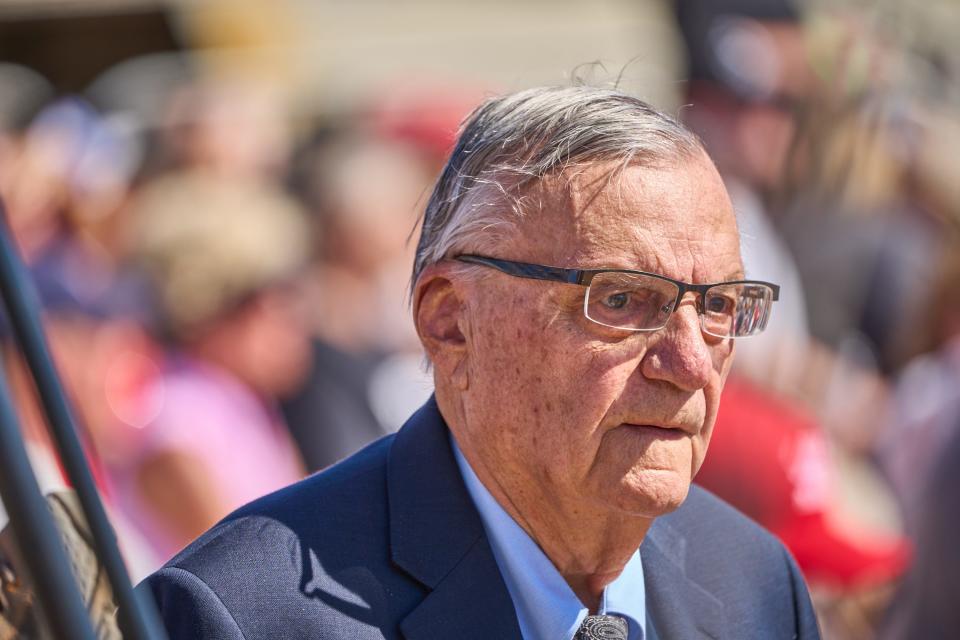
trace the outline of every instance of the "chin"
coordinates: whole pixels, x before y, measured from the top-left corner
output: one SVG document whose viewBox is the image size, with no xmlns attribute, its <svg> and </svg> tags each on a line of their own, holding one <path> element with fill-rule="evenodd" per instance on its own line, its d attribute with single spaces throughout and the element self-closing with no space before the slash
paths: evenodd
<svg viewBox="0 0 960 640">
<path fill-rule="evenodd" d="M 620 510 L 633 515 L 649 518 L 653 518 L 665 515 L 679 508 L 689 493 L 690 479 L 674 471 L 654 470 L 639 470 L 622 479 L 617 495 L 614 499 L 615 506 Z"/>
</svg>

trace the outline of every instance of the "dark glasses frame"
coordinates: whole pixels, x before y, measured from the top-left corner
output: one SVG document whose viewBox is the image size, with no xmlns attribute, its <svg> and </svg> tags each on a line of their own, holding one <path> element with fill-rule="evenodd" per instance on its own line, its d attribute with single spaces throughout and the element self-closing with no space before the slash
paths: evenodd
<svg viewBox="0 0 960 640">
<path fill-rule="evenodd" d="M 698 293 L 701 300 L 710 288 L 723 285 L 749 284 L 766 286 L 772 290 L 772 302 L 779 299 L 779 285 L 759 280 L 738 280 L 704 284 L 689 283 L 658 274 L 636 270 L 608 268 L 594 269 L 572 269 L 506 260 L 471 254 L 462 254 L 454 258 L 458 261 L 489 266 L 509 275 L 524 278 L 560 282 L 584 286 L 588 286 L 596 275 L 604 273 L 621 273 L 648 276 L 670 282 L 678 287 L 678 295 L 674 304 L 673 311 L 678 308 L 686 292 L 691 291 Z"/>
</svg>

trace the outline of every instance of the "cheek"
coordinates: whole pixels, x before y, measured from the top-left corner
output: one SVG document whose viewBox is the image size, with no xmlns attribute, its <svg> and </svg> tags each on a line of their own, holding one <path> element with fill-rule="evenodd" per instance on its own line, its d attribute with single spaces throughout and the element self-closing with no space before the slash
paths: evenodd
<svg viewBox="0 0 960 640">
<path fill-rule="evenodd" d="M 555 317 L 549 322 L 545 313 L 498 313 L 478 319 L 471 336 L 468 401 L 469 424 L 482 425 L 487 434 L 492 430 L 497 436 L 489 439 L 502 462 L 522 464 L 529 470 L 551 482 L 569 481 L 585 472 L 593 460 L 588 454 L 597 447 L 591 442 L 606 411 L 622 389 L 624 376 L 608 353 L 593 347 L 578 334 L 578 329 Z M 514 309 L 536 309 L 536 301 L 514 300 Z"/>
<path fill-rule="evenodd" d="M 719 407 L 722 390 L 732 365 L 735 341 L 730 340 L 718 346 L 714 353 L 714 359 L 716 375 L 714 380 L 704 391 L 706 408 L 704 426 L 701 432 L 693 441 L 693 471 L 694 475 L 698 472 L 705 458 L 714 427 Z"/>
<path fill-rule="evenodd" d="M 716 345 L 712 352 L 714 368 L 718 373 L 721 389 L 731 369 L 735 352 L 736 341 L 732 339 L 728 339 Z"/>
</svg>

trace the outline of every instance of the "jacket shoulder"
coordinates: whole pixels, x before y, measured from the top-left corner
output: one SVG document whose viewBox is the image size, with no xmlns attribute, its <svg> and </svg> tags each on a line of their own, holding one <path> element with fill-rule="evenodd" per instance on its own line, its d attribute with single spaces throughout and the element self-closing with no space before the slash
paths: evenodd
<svg viewBox="0 0 960 640">
<path fill-rule="evenodd" d="M 738 637 L 752 637 L 756 629 L 772 629 L 784 625 L 800 638 L 819 638 L 816 621 L 805 582 L 792 556 L 780 540 L 757 523 L 705 489 L 693 484 L 687 499 L 679 510 L 662 518 L 668 527 L 681 534 L 683 539 L 682 562 L 688 576 L 722 601 L 728 613 L 728 620 L 739 626 Z"/>
<path fill-rule="evenodd" d="M 370 445 L 350 458 L 286 487 L 262 497 L 238 509 L 201 536 L 173 558 L 168 565 L 186 568 L 192 571 L 201 570 L 204 564 L 217 564 L 229 558 L 222 557 L 226 553 L 241 555 L 251 552 L 251 545 L 262 547 L 265 543 L 276 544 L 293 535 L 348 533 L 354 527 L 370 530 L 383 520 L 386 498 L 385 477 L 387 457 L 393 436 L 388 436 Z"/>
<path fill-rule="evenodd" d="M 145 582 L 160 607 L 167 628 L 187 628 L 181 616 L 227 621 L 237 626 L 245 637 L 328 637 L 333 628 L 352 637 L 391 637 L 397 619 L 408 604 L 423 596 L 419 586 L 394 568 L 389 558 L 386 493 L 386 463 L 393 437 L 389 435 L 336 465 L 242 507 L 197 539 Z M 202 637 L 222 637 L 217 632 Z"/>
<path fill-rule="evenodd" d="M 702 575 L 697 578 L 707 586 L 713 580 L 723 580 L 727 569 L 737 567 L 737 572 L 771 572 L 783 577 L 788 568 L 784 558 L 790 556 L 783 544 L 770 532 L 723 500 L 699 486 L 692 485 L 687 499 L 677 511 L 662 518 L 669 527 L 682 532 L 685 542 L 686 570 Z"/>
</svg>

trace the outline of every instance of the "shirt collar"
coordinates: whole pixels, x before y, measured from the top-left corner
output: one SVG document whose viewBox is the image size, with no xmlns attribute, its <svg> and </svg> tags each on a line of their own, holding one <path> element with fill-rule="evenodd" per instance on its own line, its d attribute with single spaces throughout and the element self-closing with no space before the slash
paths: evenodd
<svg viewBox="0 0 960 640">
<path fill-rule="evenodd" d="M 455 457 L 468 491 L 480 515 L 494 555 L 515 607 L 520 628 L 525 638 L 556 638 L 571 639 L 589 612 L 572 590 L 552 563 L 535 542 L 500 505 L 481 482 L 463 455 L 451 433 L 451 442 Z M 601 602 L 600 613 L 614 613 L 627 619 L 630 629 L 629 640 L 641 640 L 644 636 L 646 615 L 644 577 L 640 553 L 636 550 L 619 577 L 606 587 Z"/>
</svg>

